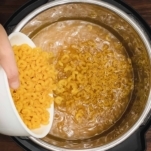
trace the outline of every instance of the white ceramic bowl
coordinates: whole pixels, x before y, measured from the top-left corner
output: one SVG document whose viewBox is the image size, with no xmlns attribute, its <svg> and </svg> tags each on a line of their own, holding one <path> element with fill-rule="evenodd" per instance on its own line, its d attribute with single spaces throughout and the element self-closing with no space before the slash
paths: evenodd
<svg viewBox="0 0 151 151">
<path fill-rule="evenodd" d="M 31 136 L 37 138 L 42 138 L 46 136 L 49 132 L 52 126 L 54 114 L 54 104 L 53 102 L 51 106 L 48 110 L 50 114 L 50 117 L 49 124 L 41 127 L 37 129 L 31 130 L 25 125 L 17 111 L 11 95 L 7 78 L 6 74 L 2 67 L 0 67 L 0 133 L 3 134 L 11 136 Z M 32 47 L 35 47 L 35 44 L 25 35 L 19 32 L 15 33 L 12 33 L 9 37 L 9 38 L 11 45 L 17 44 L 18 45 L 25 43 L 26 43 Z"/>
</svg>

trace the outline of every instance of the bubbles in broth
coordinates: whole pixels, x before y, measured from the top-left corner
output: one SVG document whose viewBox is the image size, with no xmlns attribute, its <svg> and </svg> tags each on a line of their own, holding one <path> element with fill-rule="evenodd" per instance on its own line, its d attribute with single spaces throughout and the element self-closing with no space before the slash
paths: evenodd
<svg viewBox="0 0 151 151">
<path fill-rule="evenodd" d="M 56 55 L 50 62 L 55 65 L 55 69 L 57 72 L 55 84 L 56 84 L 56 90 L 54 91 L 55 105 L 55 114 L 54 123 L 50 134 L 60 138 L 73 140 L 76 139 L 83 139 L 95 136 L 105 131 L 115 124 L 120 118 L 124 112 L 129 102 L 133 88 L 133 72 L 131 62 L 122 43 L 109 31 L 102 27 L 85 21 L 75 20 L 69 21 L 60 21 L 40 30 L 33 38 L 36 45 L 47 51 L 51 51 Z"/>
</svg>

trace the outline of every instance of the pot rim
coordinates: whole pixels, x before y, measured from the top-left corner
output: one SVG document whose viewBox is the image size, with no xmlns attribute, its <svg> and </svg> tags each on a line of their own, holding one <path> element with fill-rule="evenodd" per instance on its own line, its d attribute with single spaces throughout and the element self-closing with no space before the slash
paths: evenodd
<svg viewBox="0 0 151 151">
<path fill-rule="evenodd" d="M 55 6 L 66 4 L 75 3 L 83 3 L 92 4 L 107 8 L 108 9 L 112 11 L 128 22 L 135 30 L 136 31 L 143 42 L 145 46 L 149 56 L 149 57 L 151 61 L 151 45 L 149 41 L 149 38 L 142 28 L 135 19 L 131 17 L 122 10 L 115 6 L 106 2 L 98 0 L 72 0 L 72 3 L 71 0 L 53 0 L 55 1 L 51 1 L 39 7 L 30 13 L 23 19 L 20 22 L 15 28 L 13 32 L 19 32 L 25 24 L 38 14 L 46 10 Z M 102 146 L 89 149 L 85 149 L 79 150 L 78 151 L 85 151 L 83 150 L 92 151 L 102 151 L 107 150 L 114 147 L 122 142 L 128 138 L 132 133 L 138 129 L 140 125 L 142 125 L 148 115 L 150 110 L 151 110 L 151 91 L 150 89 L 148 99 L 144 110 L 143 112 L 135 124 L 125 133 L 117 139 L 107 144 Z M 41 140 L 33 137 L 29 137 L 32 141 L 41 146 L 48 149 L 52 149 L 58 151 L 58 150 L 65 151 L 71 151 L 71 149 L 66 149 L 62 148 L 49 144 L 48 144 Z M 72 149 L 72 151 L 77 151 L 77 150 Z"/>
</svg>

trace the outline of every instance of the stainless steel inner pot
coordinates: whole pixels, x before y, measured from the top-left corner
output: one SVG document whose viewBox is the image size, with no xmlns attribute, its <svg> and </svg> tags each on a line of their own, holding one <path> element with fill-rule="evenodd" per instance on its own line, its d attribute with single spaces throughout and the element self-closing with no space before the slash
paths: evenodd
<svg viewBox="0 0 151 151">
<path fill-rule="evenodd" d="M 63 20 L 71 20 L 75 19 L 84 20 L 91 22 L 104 27 L 109 30 L 123 43 L 132 62 L 134 73 L 134 89 L 130 103 L 125 113 L 115 126 L 111 129 L 105 133 L 88 139 L 72 141 L 73 140 L 65 140 L 49 135 L 43 139 L 37 139 L 29 136 L 29 139 L 41 146 L 50 150 L 59 151 L 83 150 L 96 151 L 96 150 L 103 151 L 111 148 L 117 145 L 123 141 L 127 138 L 140 126 L 141 126 L 148 117 L 151 106 L 150 83 L 150 58 L 151 48 L 149 39 L 141 26 L 130 16 L 118 8 L 108 3 L 102 1 L 96 0 L 59 0 L 50 2 L 38 8 L 31 13 L 27 16 L 18 24 L 13 32 L 20 31 L 28 35 L 32 38 L 38 32 L 42 29 L 55 22 Z"/>
</svg>

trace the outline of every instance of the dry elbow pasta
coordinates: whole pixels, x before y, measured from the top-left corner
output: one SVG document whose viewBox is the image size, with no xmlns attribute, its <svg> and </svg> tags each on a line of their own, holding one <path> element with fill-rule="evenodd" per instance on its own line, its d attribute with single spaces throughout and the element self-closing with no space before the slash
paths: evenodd
<svg viewBox="0 0 151 151">
<path fill-rule="evenodd" d="M 51 66 L 49 62 L 52 57 L 53 57 L 52 53 L 45 52 L 43 51 L 39 48 L 32 48 L 25 44 L 18 46 L 13 46 L 13 48 L 19 71 L 20 81 L 20 87 L 16 90 L 11 90 L 11 92 L 16 108 L 22 119 L 27 126 L 28 128 L 33 129 L 38 128 L 42 125 L 45 125 L 49 123 L 49 113 L 47 110 L 50 106 L 53 100 L 53 98 L 48 94 L 51 94 L 54 88 L 54 84 L 53 83 L 55 76 L 54 68 L 52 64 Z"/>
</svg>

